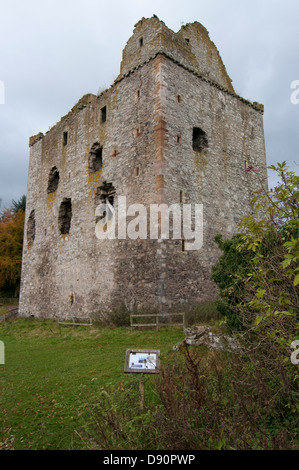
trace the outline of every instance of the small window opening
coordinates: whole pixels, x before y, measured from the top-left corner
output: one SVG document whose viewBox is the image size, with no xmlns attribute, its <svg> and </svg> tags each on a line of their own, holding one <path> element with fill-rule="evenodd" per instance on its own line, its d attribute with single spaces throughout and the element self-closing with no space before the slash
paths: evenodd
<svg viewBox="0 0 299 470">
<path fill-rule="evenodd" d="M 185 195 L 184 191 L 181 190 L 180 193 L 180 203 L 184 203 L 185 201 Z"/>
<path fill-rule="evenodd" d="M 177 143 L 180 144 L 181 142 L 181 135 L 177 135 Z"/>
<path fill-rule="evenodd" d="M 89 157 L 89 171 L 93 173 L 97 172 L 98 171 L 102 168 L 102 155 L 103 149 L 100 145 L 99 142 L 95 142 L 92 146 L 90 150 Z"/>
<path fill-rule="evenodd" d="M 188 46 L 190 43 L 190 42 L 189 38 L 185 38 L 185 40 Z"/>
<path fill-rule="evenodd" d="M 136 94 L 136 98 L 138 101 L 141 95 L 141 90 L 139 89 L 137 89 Z"/>
<path fill-rule="evenodd" d="M 115 188 L 112 183 L 107 183 L 105 180 L 102 185 L 103 186 L 98 187 L 97 190 L 95 201 L 96 205 L 97 206 L 104 203 L 105 204 L 109 203 L 112 207 L 114 204 L 115 195 L 116 191 Z M 96 217 L 96 223 L 102 219 L 107 216 L 108 221 L 109 220 L 113 217 L 113 213 L 108 206 L 107 210 L 104 211 L 102 216 L 98 217 Z M 106 231 L 107 227 L 104 226 L 104 232 Z M 108 210 L 108 215 L 107 213 Z"/>
<path fill-rule="evenodd" d="M 206 134 L 202 129 L 198 128 L 193 128 L 193 150 L 200 153 L 204 151 L 208 148 L 208 140 Z"/>
<path fill-rule="evenodd" d="M 53 193 L 57 190 L 60 176 L 59 177 L 59 172 L 56 167 L 55 165 L 51 170 L 49 174 L 48 183 L 47 193 Z"/>
<path fill-rule="evenodd" d="M 139 46 L 142 47 L 143 45 L 143 38 L 142 36 L 139 40 Z"/>
<path fill-rule="evenodd" d="M 248 168 L 248 162 L 246 159 L 244 162 L 245 170 Z"/>
<path fill-rule="evenodd" d="M 140 175 L 140 167 L 138 166 L 136 166 L 134 170 L 134 176 L 137 177 Z"/>
<path fill-rule="evenodd" d="M 101 121 L 102 123 L 106 122 L 107 118 L 107 108 L 105 105 L 101 110 Z"/>
<path fill-rule="evenodd" d="M 72 212 L 72 203 L 70 198 L 64 198 L 60 205 L 58 219 L 59 232 L 62 234 L 69 234 L 71 226 Z"/>
<path fill-rule="evenodd" d="M 107 200 L 113 207 L 116 190 L 112 183 L 107 183 L 105 180 L 101 186 L 97 188 L 96 200 L 96 204 L 105 203 L 106 203 Z"/>
<path fill-rule="evenodd" d="M 184 239 L 180 242 L 182 242 L 181 246 L 182 250 L 182 252 L 186 252 L 187 253 L 186 247 L 186 243 Z"/>
<path fill-rule="evenodd" d="M 63 146 L 66 146 L 68 142 L 68 132 L 63 132 Z"/>
<path fill-rule="evenodd" d="M 32 210 L 29 216 L 27 224 L 27 242 L 32 244 L 35 238 L 35 210 Z"/>
<path fill-rule="evenodd" d="M 182 99 L 181 94 L 180 96 L 178 93 L 177 98 L 178 103 L 182 103 Z"/>
<path fill-rule="evenodd" d="M 141 127 L 139 125 L 134 131 L 133 133 L 135 138 L 140 137 L 138 136 L 142 135 Z"/>
</svg>

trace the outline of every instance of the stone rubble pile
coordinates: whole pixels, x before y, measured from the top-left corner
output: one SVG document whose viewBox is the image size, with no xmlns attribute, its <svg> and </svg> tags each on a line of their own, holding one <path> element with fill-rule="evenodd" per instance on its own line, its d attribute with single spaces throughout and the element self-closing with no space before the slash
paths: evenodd
<svg viewBox="0 0 299 470">
<path fill-rule="evenodd" d="M 230 336 L 221 334 L 217 335 L 211 332 L 211 328 L 209 326 L 199 325 L 184 329 L 184 332 L 186 336 L 184 340 L 178 343 L 173 346 L 173 350 L 178 350 L 180 346 L 187 344 L 196 346 L 200 345 L 204 345 L 211 349 L 224 350 L 229 350 L 237 352 L 241 352 L 241 347 L 238 341 L 234 338 Z"/>
</svg>

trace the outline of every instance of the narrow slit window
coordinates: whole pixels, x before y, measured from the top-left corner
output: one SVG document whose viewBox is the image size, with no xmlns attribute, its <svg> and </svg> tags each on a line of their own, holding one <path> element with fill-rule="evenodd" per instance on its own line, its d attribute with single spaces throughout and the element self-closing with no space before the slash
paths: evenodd
<svg viewBox="0 0 299 470">
<path fill-rule="evenodd" d="M 68 132 L 63 132 L 63 146 L 66 146 L 68 142 Z"/>
<path fill-rule="evenodd" d="M 35 210 L 32 210 L 28 219 L 27 226 L 27 242 L 31 244 L 34 242 L 35 236 Z"/>
<path fill-rule="evenodd" d="M 64 198 L 60 205 L 58 219 L 59 232 L 64 235 L 69 234 L 71 226 L 72 212 L 72 203 L 70 198 Z"/>
<path fill-rule="evenodd" d="M 135 177 L 139 177 L 140 173 L 140 167 L 138 166 L 136 166 L 134 170 L 134 175 Z"/>
<path fill-rule="evenodd" d="M 107 118 L 107 108 L 105 105 L 101 110 L 101 122 L 104 123 L 106 122 Z"/>
<path fill-rule="evenodd" d="M 139 137 L 142 133 L 141 128 L 139 125 L 134 131 L 133 133 L 134 137 L 135 138 Z"/>
<path fill-rule="evenodd" d="M 181 135 L 177 135 L 177 143 L 180 144 L 181 144 Z"/>
<path fill-rule="evenodd" d="M 143 38 L 142 36 L 139 40 L 139 47 L 142 47 L 143 45 Z"/>
</svg>

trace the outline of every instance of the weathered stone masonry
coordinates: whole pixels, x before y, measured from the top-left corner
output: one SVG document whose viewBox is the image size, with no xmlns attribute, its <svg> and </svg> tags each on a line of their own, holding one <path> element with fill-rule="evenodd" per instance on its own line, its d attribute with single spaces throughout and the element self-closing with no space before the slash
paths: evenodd
<svg viewBox="0 0 299 470">
<path fill-rule="evenodd" d="M 111 87 L 99 96 L 88 94 L 44 136 L 41 132 L 30 139 L 30 156 L 20 304 L 19 313 L 24 316 L 51 317 L 73 314 L 85 316 L 120 305 L 166 309 L 178 303 L 206 301 L 216 296 L 216 288 L 210 280 L 210 270 L 219 255 L 214 239 L 215 234 L 232 235 L 240 218 L 250 211 L 250 200 L 258 184 L 254 174 L 245 172 L 245 165 L 252 165 L 266 177 L 266 164 L 263 127 L 263 107 L 257 103 L 251 103 L 236 95 L 220 56 L 204 27 L 198 23 L 188 24 L 175 34 L 156 17 L 139 21 L 123 52 L 120 74 Z M 95 235 L 95 207 L 108 194 L 113 204 L 117 204 L 117 196 L 127 196 L 127 204 L 141 203 L 147 206 L 152 203 L 202 203 L 204 208 L 204 245 L 200 251 L 184 251 L 184 240 L 165 240 L 160 243 L 156 240 L 98 240 Z"/>
</svg>

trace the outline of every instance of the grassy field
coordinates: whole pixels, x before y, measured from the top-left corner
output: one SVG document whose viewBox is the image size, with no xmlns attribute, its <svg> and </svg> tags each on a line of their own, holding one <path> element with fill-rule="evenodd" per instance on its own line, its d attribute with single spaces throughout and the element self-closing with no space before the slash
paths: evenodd
<svg viewBox="0 0 299 470">
<path fill-rule="evenodd" d="M 125 354 L 127 348 L 145 348 L 161 349 L 161 364 L 166 356 L 173 355 L 172 346 L 184 338 L 182 329 L 164 327 L 158 330 L 139 330 L 131 332 L 130 328 L 86 327 L 59 327 L 55 321 L 42 321 L 27 319 L 17 319 L 0 324 L 0 339 L 5 345 L 5 365 L 0 365 L 0 449 L 80 449 L 84 447 L 83 429 L 90 402 L 96 400 L 101 390 L 125 389 L 132 387 L 132 382 L 139 383 L 138 374 L 123 374 Z M 146 383 L 145 398 L 155 399 L 153 383 L 155 377 L 147 377 Z M 132 388 L 138 402 L 138 386 Z"/>
<path fill-rule="evenodd" d="M 7 312 L 7 307 L 5 306 L 1 306 L 0 304 L 0 317 L 3 315 Z"/>
</svg>

